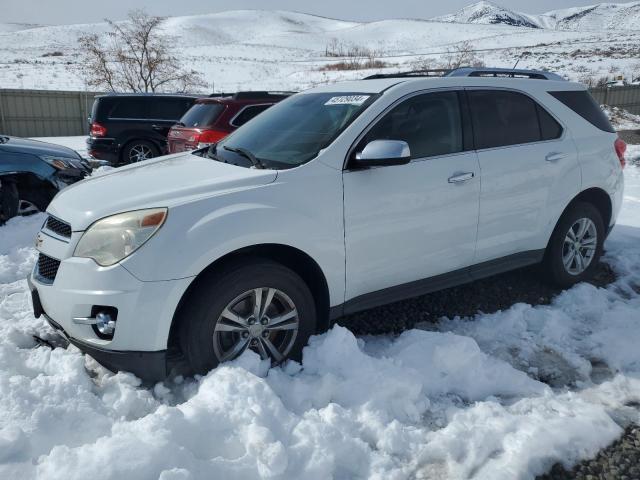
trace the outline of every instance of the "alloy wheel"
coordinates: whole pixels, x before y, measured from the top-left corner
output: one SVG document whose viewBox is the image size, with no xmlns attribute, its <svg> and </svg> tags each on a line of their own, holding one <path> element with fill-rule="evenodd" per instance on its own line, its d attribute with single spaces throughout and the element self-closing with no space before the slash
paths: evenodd
<svg viewBox="0 0 640 480">
<path fill-rule="evenodd" d="M 35 214 L 41 211 L 36 205 L 29 201 L 20 199 L 18 202 L 17 216 L 27 216 Z"/>
<path fill-rule="evenodd" d="M 278 364 L 285 360 L 295 342 L 299 328 L 299 318 L 297 309 L 291 298 L 279 289 L 267 287 L 262 287 L 244 292 L 228 303 L 219 316 L 214 329 L 213 340 L 214 352 L 219 362 L 231 360 L 244 352 L 248 348 L 255 351 L 264 359 L 271 359 L 272 363 Z"/>
<path fill-rule="evenodd" d="M 562 252 L 562 258 L 565 270 L 571 275 L 576 276 L 582 274 L 591 264 L 595 256 L 598 242 L 596 226 L 592 220 L 588 218 L 580 218 L 570 227 L 565 237 Z"/>
<path fill-rule="evenodd" d="M 129 154 L 129 161 L 133 163 L 143 161 L 149 159 L 153 157 L 153 153 L 150 147 L 146 145 L 141 144 L 139 145 L 135 145 L 130 149 Z"/>
</svg>

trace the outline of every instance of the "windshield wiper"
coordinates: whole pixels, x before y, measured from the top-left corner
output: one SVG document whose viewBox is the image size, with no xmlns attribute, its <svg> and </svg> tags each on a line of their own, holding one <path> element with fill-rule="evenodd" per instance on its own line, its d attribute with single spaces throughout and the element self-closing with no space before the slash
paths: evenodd
<svg viewBox="0 0 640 480">
<path fill-rule="evenodd" d="M 231 147 L 224 145 L 223 148 L 228 151 L 238 154 L 248 159 L 255 168 L 265 169 L 268 167 L 250 151 L 247 149 L 240 147 Z"/>
</svg>

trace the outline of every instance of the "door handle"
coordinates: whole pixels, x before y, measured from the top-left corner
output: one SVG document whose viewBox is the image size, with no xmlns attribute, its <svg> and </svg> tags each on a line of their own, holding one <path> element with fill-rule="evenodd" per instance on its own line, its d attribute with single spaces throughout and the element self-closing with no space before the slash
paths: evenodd
<svg viewBox="0 0 640 480">
<path fill-rule="evenodd" d="M 546 162 L 556 162 L 565 158 L 569 155 L 568 154 L 560 152 L 552 152 L 548 154 L 547 154 L 545 158 Z"/>
<path fill-rule="evenodd" d="M 466 172 L 462 173 L 456 174 L 448 178 L 448 183 L 454 184 L 457 183 L 463 183 L 468 181 L 474 178 L 474 172 Z"/>
</svg>

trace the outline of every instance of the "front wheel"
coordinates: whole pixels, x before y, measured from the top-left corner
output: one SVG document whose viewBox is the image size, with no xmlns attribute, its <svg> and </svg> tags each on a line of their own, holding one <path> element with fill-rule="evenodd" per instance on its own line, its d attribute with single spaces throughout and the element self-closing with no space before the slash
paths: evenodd
<svg viewBox="0 0 640 480">
<path fill-rule="evenodd" d="M 17 215 L 18 213 L 19 200 L 18 195 L 18 191 L 15 183 L 5 179 L 4 181 L 0 178 L 0 225 L 4 223 L 7 220 Z"/>
<path fill-rule="evenodd" d="M 575 204 L 563 214 L 555 228 L 545 254 L 544 265 L 545 272 L 553 282 L 563 287 L 568 287 L 591 278 L 596 270 L 599 259 L 602 254 L 605 232 L 603 219 L 598 209 L 590 203 L 581 202 Z"/>
<path fill-rule="evenodd" d="M 249 349 L 276 365 L 288 359 L 300 360 L 303 348 L 312 334 L 316 332 L 316 311 L 312 295 L 304 281 L 292 270 L 269 260 L 255 259 L 235 264 L 221 271 L 204 276 L 191 293 L 180 313 L 180 342 L 182 350 L 194 372 L 204 374 L 221 363 L 234 359 Z"/>
</svg>

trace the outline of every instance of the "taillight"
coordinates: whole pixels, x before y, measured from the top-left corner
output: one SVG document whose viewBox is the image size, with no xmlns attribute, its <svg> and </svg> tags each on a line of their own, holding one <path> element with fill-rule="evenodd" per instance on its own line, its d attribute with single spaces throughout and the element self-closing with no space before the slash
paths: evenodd
<svg viewBox="0 0 640 480">
<path fill-rule="evenodd" d="M 198 143 L 204 144 L 215 143 L 219 141 L 228 135 L 228 132 L 218 131 L 220 130 L 203 130 L 197 139 Z"/>
<path fill-rule="evenodd" d="M 627 147 L 626 143 L 620 138 L 619 137 L 615 140 L 614 144 L 614 148 L 620 162 L 622 168 L 624 168 L 626 164 L 625 155 L 625 154 Z"/>
<path fill-rule="evenodd" d="M 106 135 L 107 131 L 106 127 L 103 126 L 98 123 L 94 122 L 91 125 L 90 131 L 90 135 L 93 137 L 102 137 Z"/>
</svg>

